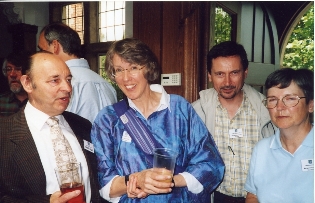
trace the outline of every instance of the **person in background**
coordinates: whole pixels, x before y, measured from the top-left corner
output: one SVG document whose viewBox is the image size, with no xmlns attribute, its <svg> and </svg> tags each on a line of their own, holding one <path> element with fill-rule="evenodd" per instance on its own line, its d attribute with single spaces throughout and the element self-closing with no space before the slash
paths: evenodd
<svg viewBox="0 0 315 203">
<path fill-rule="evenodd" d="M 255 147 L 251 158 L 250 167 L 245 186 L 247 192 L 246 203 L 271 202 L 279 202 L 294 203 L 298 202 L 309 203 L 314 203 L 314 132 L 313 123 L 310 122 L 312 113 L 314 112 L 314 75 L 312 71 L 305 69 L 294 70 L 290 68 L 284 68 L 275 71 L 269 75 L 265 83 L 267 93 L 267 97 L 263 101 L 269 112 L 272 122 L 279 128 L 273 136 L 264 139 L 258 142 Z"/>
<path fill-rule="evenodd" d="M 46 26 L 41 30 L 39 38 L 38 49 L 48 51 L 56 55 L 64 61 L 65 61 L 73 76 L 72 84 L 73 92 L 70 103 L 66 110 L 77 114 L 93 122 L 98 112 L 106 106 L 117 102 L 117 95 L 115 90 L 110 83 L 109 83 L 98 74 L 91 70 L 88 63 L 85 59 L 81 58 L 81 41 L 77 32 L 65 24 L 59 23 L 53 23 Z"/>
<path fill-rule="evenodd" d="M 216 203 L 227 202 L 245 202 L 246 193 L 244 186 L 247 174 L 252 150 L 255 144 L 261 139 L 273 135 L 275 127 L 272 124 L 267 110 L 261 102 L 265 97 L 250 86 L 244 83 L 248 73 L 248 63 L 247 54 L 243 46 L 235 42 L 227 41 L 214 46 L 209 52 L 207 56 L 208 77 L 209 81 L 213 83 L 213 88 L 199 92 L 200 98 L 192 104 L 197 113 L 205 123 L 208 129 L 213 136 L 226 166 L 224 178 L 222 182 L 215 192 L 212 202 Z"/>
<path fill-rule="evenodd" d="M 30 53 L 25 51 L 18 52 L 14 52 L 8 55 L 4 61 L 2 67 L 2 73 L 7 79 L 10 89 L 10 91 L 4 94 L 0 95 L 0 116 L 8 116 L 13 114 L 20 110 L 27 102 L 27 94 L 24 90 L 20 82 L 20 78 L 25 72 L 25 64 Z"/>
<path fill-rule="evenodd" d="M 171 175 L 162 175 L 153 170 L 151 160 L 140 146 L 136 144 L 133 133 L 124 125 L 125 121 L 115 109 L 114 105 L 108 106 L 101 110 L 94 122 L 91 133 L 92 142 L 94 146 L 98 161 L 98 175 L 101 188 L 100 192 L 102 197 L 111 202 L 145 202 L 149 203 L 172 202 L 210 202 L 210 192 L 218 186 L 222 179 L 224 171 L 224 164 L 210 133 L 189 102 L 180 96 L 166 93 L 162 85 L 150 84 L 159 77 L 159 68 L 155 56 L 148 46 L 139 40 L 127 38 L 113 43 L 106 55 L 105 70 L 117 84 L 127 98 L 119 103 L 125 102 L 129 113 L 132 112 L 138 122 L 147 127 L 151 138 L 157 142 L 161 147 L 172 149 L 179 153 L 177 157 L 173 182 L 161 182 L 171 178 Z M 135 123 L 135 129 L 140 130 L 140 124 Z"/>
<path fill-rule="evenodd" d="M 90 148 L 86 148 L 86 144 L 91 142 L 90 137 L 91 123 L 87 120 L 75 114 L 65 111 L 68 106 L 72 89 L 71 84 L 72 77 L 69 69 L 65 63 L 59 58 L 50 53 L 35 53 L 30 59 L 26 71 L 26 75 L 22 75 L 20 80 L 27 94 L 29 99 L 24 109 L 9 117 L 0 121 L 0 202 L 5 203 L 9 202 L 20 203 L 29 202 L 52 203 L 64 203 L 80 194 L 79 190 L 61 195 L 60 190 L 54 170 L 57 164 L 51 137 L 49 124 L 45 123 L 52 117 L 59 119 L 59 126 L 65 138 L 69 143 L 72 150 L 77 161 L 81 163 L 85 193 L 86 203 L 99 203 L 103 201 L 98 192 L 99 189 L 97 179 L 96 156 Z"/>
</svg>

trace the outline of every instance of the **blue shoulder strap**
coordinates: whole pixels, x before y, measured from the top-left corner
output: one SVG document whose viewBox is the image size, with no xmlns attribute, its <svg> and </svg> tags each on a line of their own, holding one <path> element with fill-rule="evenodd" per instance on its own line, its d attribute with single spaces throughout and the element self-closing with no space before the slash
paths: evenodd
<svg viewBox="0 0 315 203">
<path fill-rule="evenodd" d="M 128 101 L 124 99 L 124 100 L 114 104 L 113 106 L 116 112 L 120 119 L 123 123 L 125 127 L 125 129 L 136 144 L 148 157 L 150 162 L 153 163 L 153 152 L 154 148 L 158 148 L 162 147 L 154 138 L 152 134 L 145 124 L 137 117 L 133 109 L 129 108 L 127 105 Z"/>
<path fill-rule="evenodd" d="M 146 158 L 146 161 L 147 159 L 153 168 L 153 152 L 154 148 L 164 148 L 161 144 L 156 141 L 154 137 L 150 131 L 146 126 L 136 115 L 133 109 L 130 108 L 126 99 L 124 99 L 112 105 L 114 108 L 121 121 L 122 121 L 125 127 L 125 129 L 136 144 L 136 146 L 142 150 L 145 154 Z M 180 166 L 176 165 L 175 168 L 175 174 L 177 174 L 184 171 L 184 168 Z"/>
</svg>

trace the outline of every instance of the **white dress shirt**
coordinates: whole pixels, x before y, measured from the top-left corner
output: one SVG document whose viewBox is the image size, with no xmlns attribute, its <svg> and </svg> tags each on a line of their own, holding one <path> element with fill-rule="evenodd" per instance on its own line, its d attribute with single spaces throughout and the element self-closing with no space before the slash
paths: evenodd
<svg viewBox="0 0 315 203">
<path fill-rule="evenodd" d="M 50 137 L 50 128 L 46 122 L 49 117 L 48 115 L 39 110 L 34 107 L 28 102 L 24 110 L 27 123 L 34 140 L 41 161 L 46 175 L 46 194 L 48 195 L 60 190 L 54 170 L 56 168 L 56 164 L 54 151 Z M 62 115 L 54 116 L 59 119 L 59 124 L 63 133 L 65 137 L 68 141 L 76 157 L 77 161 L 81 163 L 81 167 L 85 191 L 86 201 L 88 203 L 91 201 L 91 189 L 90 184 L 89 173 L 87 163 L 84 155 L 80 145 L 77 139 L 69 125 L 66 121 Z"/>
</svg>

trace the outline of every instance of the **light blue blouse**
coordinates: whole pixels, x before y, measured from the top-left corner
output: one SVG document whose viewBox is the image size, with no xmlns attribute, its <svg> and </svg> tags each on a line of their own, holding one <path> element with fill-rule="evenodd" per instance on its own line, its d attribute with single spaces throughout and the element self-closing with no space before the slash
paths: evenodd
<svg viewBox="0 0 315 203">
<path fill-rule="evenodd" d="M 249 172 L 245 185 L 245 190 L 257 196 L 259 202 L 264 203 L 298 203 L 314 203 L 314 129 L 313 127 L 298 149 L 292 154 L 285 150 L 282 146 L 280 140 L 280 134 L 278 129 L 273 137 L 266 138 L 258 142 L 254 148 L 251 160 Z"/>
</svg>

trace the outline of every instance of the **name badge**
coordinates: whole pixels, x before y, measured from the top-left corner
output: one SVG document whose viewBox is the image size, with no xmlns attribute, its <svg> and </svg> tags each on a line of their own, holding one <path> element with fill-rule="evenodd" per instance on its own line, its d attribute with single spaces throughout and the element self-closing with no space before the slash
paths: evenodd
<svg viewBox="0 0 315 203">
<path fill-rule="evenodd" d="M 131 138 L 129 134 L 125 131 L 123 132 L 122 141 L 125 142 L 131 142 Z"/>
<path fill-rule="evenodd" d="M 230 128 L 229 133 L 230 138 L 236 138 L 243 137 L 242 129 L 231 129 Z"/>
<path fill-rule="evenodd" d="M 93 153 L 94 153 L 94 145 L 91 143 L 85 140 L 83 140 L 84 142 L 84 149 L 85 149 Z"/>
<path fill-rule="evenodd" d="M 305 160 L 301 160 L 302 170 L 303 171 L 314 171 L 314 164 L 313 159 L 307 159 Z"/>
</svg>

